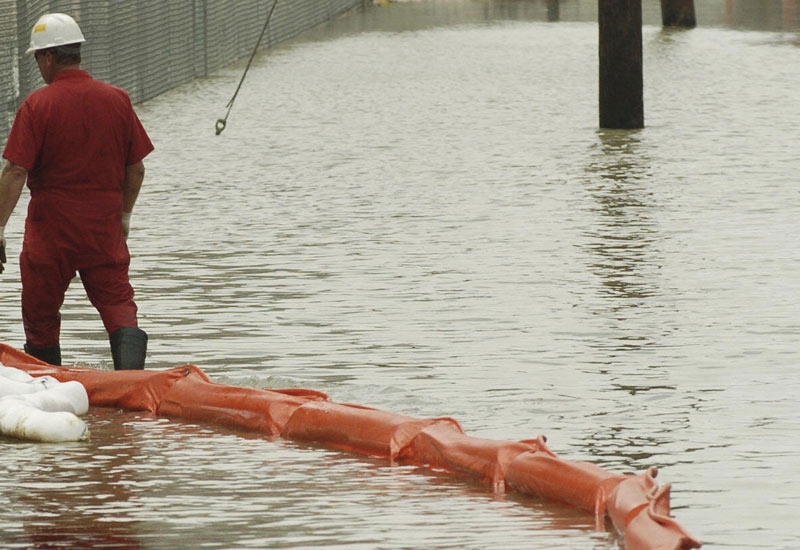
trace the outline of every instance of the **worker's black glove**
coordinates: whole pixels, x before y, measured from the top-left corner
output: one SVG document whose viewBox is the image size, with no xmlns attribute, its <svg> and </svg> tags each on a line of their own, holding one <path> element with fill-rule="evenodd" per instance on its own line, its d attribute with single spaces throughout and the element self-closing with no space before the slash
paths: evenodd
<svg viewBox="0 0 800 550">
<path fill-rule="evenodd" d="M 3 273 L 4 269 L 4 265 L 7 260 L 6 258 L 5 249 L 5 242 L 4 240 L 0 240 L 0 274 Z"/>
</svg>

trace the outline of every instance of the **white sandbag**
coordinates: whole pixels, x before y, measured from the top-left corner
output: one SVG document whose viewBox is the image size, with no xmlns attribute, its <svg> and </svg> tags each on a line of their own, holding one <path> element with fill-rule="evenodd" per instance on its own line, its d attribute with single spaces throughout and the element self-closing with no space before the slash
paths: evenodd
<svg viewBox="0 0 800 550">
<path fill-rule="evenodd" d="M 0 398 L 0 434 L 21 439 L 43 442 L 79 441 L 88 438 L 89 434 L 88 428 L 85 422 L 75 415 L 69 412 L 46 412 L 38 409 L 26 402 L 13 397 Z"/>
<path fill-rule="evenodd" d="M 89 404 L 87 393 L 83 385 L 75 381 L 62 383 L 49 376 L 31 377 L 23 371 L 9 367 L 3 367 L 0 371 L 0 433 L 7 436 L 44 442 L 71 441 L 87 439 L 89 432 L 85 422 L 76 416 L 87 412 Z"/>
<path fill-rule="evenodd" d="M 11 367 L 0 365 L 0 377 L 1 377 L 20 382 L 26 382 L 32 380 L 34 377 L 22 370 Z"/>
<path fill-rule="evenodd" d="M 37 392 L 17 395 L 14 397 L 18 400 L 26 402 L 30 405 L 45 412 L 70 412 L 76 415 L 83 415 L 88 411 L 89 405 L 88 395 L 83 385 L 75 381 L 68 381 Z"/>
<path fill-rule="evenodd" d="M 56 387 L 61 383 L 49 376 L 44 376 L 36 378 L 32 378 L 27 381 L 19 381 L 0 375 L 0 397 L 11 395 L 30 394 Z"/>
</svg>

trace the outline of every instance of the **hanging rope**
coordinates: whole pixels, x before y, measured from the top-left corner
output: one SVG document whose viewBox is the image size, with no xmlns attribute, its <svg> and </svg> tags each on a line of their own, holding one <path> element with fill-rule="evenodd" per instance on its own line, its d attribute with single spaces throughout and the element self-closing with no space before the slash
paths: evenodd
<svg viewBox="0 0 800 550">
<path fill-rule="evenodd" d="M 274 0 L 264 25 L 243 74 L 234 94 L 226 106 L 228 109 L 225 117 L 217 120 L 216 125 L 216 135 L 220 135 L 223 130 L 225 129 L 228 117 L 232 109 L 235 100 L 240 90 L 252 62 L 256 54 L 262 39 L 268 26 L 273 13 L 278 2 L 278 0 Z"/>
</svg>

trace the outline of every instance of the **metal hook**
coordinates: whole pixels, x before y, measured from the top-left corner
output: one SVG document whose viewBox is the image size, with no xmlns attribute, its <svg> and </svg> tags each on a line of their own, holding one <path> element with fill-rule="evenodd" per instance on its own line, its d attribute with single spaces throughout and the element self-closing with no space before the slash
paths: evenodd
<svg viewBox="0 0 800 550">
<path fill-rule="evenodd" d="M 222 119 L 218 119 L 216 122 L 216 135 L 220 135 L 223 130 L 225 129 L 226 125 L 226 120 Z"/>
</svg>

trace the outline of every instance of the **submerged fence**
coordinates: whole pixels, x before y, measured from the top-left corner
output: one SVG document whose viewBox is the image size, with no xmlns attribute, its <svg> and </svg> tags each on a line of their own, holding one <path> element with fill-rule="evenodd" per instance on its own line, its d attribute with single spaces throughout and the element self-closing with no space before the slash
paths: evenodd
<svg viewBox="0 0 800 550">
<path fill-rule="evenodd" d="M 31 56 L 23 55 L 30 42 L 30 32 L 37 19 L 46 12 L 62 12 L 71 15 L 79 23 L 87 41 L 82 50 L 83 66 L 94 78 L 108 82 L 127 90 L 134 103 L 149 99 L 176 86 L 207 75 L 235 60 L 250 54 L 262 29 L 273 0 L 0 0 L 0 145 L 4 144 L 17 108 L 26 95 L 43 84 L 36 65 Z M 279 0 L 261 45 L 262 49 L 291 38 L 360 4 L 365 0 Z"/>
</svg>

